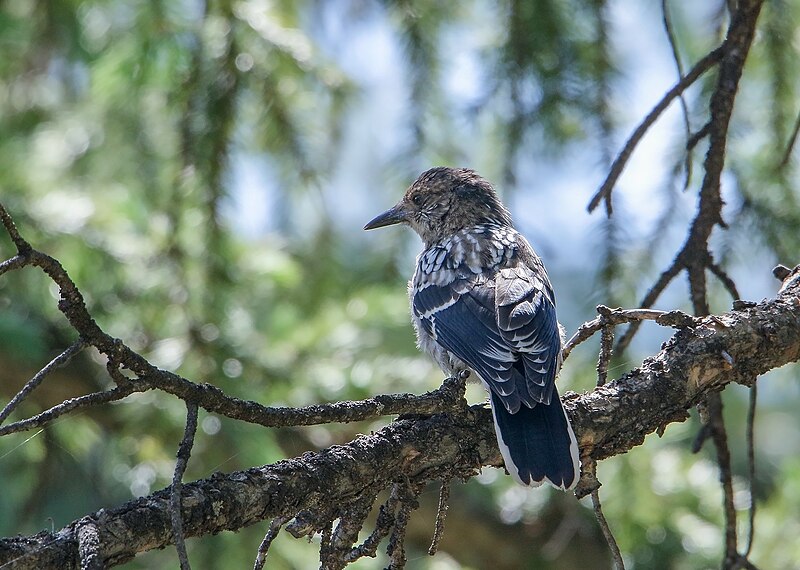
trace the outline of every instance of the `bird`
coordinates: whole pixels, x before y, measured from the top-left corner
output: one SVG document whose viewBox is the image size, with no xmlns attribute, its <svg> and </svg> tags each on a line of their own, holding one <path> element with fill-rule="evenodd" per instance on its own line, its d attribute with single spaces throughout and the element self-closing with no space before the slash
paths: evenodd
<svg viewBox="0 0 800 570">
<path fill-rule="evenodd" d="M 488 392 L 497 440 L 508 473 L 521 485 L 537 487 L 546 482 L 564 491 L 574 487 L 580 476 L 580 458 L 575 435 L 554 384 L 562 362 L 562 330 L 557 320 L 554 292 L 542 261 L 525 238 L 515 228 L 510 214 L 500 200 L 491 183 L 471 169 L 438 166 L 422 173 L 395 206 L 375 217 L 363 227 L 367 230 L 398 224 L 409 226 L 422 238 L 423 249 L 416 259 L 416 270 L 408 286 L 413 323 L 419 348 L 431 355 L 446 374 L 474 373 Z"/>
</svg>

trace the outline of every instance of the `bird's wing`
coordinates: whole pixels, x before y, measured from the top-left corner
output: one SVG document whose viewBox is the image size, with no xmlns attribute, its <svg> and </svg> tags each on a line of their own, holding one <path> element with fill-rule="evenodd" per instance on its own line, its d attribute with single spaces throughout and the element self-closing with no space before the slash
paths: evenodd
<svg viewBox="0 0 800 570">
<path fill-rule="evenodd" d="M 525 265 L 500 270 L 495 277 L 497 326 L 503 339 L 514 351 L 522 361 L 528 392 L 535 401 L 549 404 L 561 360 L 561 341 L 552 289 L 540 261 L 533 268 Z"/>
<path fill-rule="evenodd" d="M 425 329 L 439 344 L 469 365 L 500 398 L 509 412 L 515 413 L 523 403 L 530 408 L 540 402 L 549 403 L 558 366 L 560 344 L 554 306 L 546 279 L 537 278 L 536 271 L 521 266 L 497 271 L 493 277 L 474 276 L 467 278 L 454 274 L 452 279 L 441 279 L 420 284 L 413 293 L 413 310 Z"/>
</svg>

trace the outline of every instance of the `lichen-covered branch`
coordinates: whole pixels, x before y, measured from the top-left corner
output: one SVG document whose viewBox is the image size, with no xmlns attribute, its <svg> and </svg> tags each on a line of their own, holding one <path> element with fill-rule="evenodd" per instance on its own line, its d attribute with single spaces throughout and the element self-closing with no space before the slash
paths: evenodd
<svg viewBox="0 0 800 570">
<path fill-rule="evenodd" d="M 470 477 L 480 466 L 500 466 L 489 409 L 474 405 L 456 413 L 396 421 L 374 434 L 361 436 L 349 443 L 273 464 L 184 484 L 182 492 L 183 531 L 187 538 L 238 529 L 266 519 L 305 513 L 310 529 L 334 521 L 362 498 L 362 494 L 400 482 L 413 488 L 425 482 L 453 476 Z M 686 419 L 690 407 L 732 382 L 750 385 L 759 374 L 800 359 L 800 268 L 788 275 L 778 297 L 756 304 L 738 304 L 739 310 L 701 319 L 696 326 L 678 331 L 659 353 L 645 360 L 640 367 L 588 393 L 567 395 L 564 399 L 585 457 L 594 461 L 623 453 L 642 443 L 645 437 L 667 424 Z M 0 563 L 12 568 L 79 568 L 79 530 L 91 520 L 99 538 L 98 552 L 107 567 L 122 563 L 139 553 L 171 544 L 170 491 L 166 489 L 113 509 L 103 509 L 56 532 L 0 540 Z"/>
</svg>

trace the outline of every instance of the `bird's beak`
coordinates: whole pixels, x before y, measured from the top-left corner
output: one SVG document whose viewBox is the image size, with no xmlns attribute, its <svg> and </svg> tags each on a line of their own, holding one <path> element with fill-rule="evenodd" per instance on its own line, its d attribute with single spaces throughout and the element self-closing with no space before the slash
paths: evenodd
<svg viewBox="0 0 800 570">
<path fill-rule="evenodd" d="M 370 221 L 364 226 L 364 230 L 368 230 L 400 223 L 407 221 L 407 213 L 401 203 L 380 214 Z"/>
</svg>

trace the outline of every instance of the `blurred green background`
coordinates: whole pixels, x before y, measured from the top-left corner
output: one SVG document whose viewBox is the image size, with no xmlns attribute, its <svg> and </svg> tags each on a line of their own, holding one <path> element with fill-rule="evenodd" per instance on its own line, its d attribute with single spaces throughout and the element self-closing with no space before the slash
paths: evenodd
<svg viewBox="0 0 800 570">
<path fill-rule="evenodd" d="M 420 242 L 407 230 L 361 233 L 363 223 L 395 202 L 420 171 L 437 164 L 473 167 L 493 182 L 549 268 L 567 333 L 594 316 L 595 304 L 635 307 L 680 246 L 695 209 L 705 143 L 694 151 L 693 175 L 687 180 L 684 119 L 676 103 L 641 144 L 614 194 L 614 217 L 584 209 L 632 128 L 678 78 L 659 3 L 614 1 L 306 1 L 8 0 L 0 5 L 0 197 L 28 241 L 63 262 L 101 326 L 158 365 L 262 404 L 295 406 L 396 392 L 422 392 L 438 386 L 443 375 L 415 348 L 404 289 Z M 6 536 L 59 528 L 82 515 L 168 486 L 186 411 L 181 400 L 152 391 L 109 406 L 63 417 L 45 429 L 0 438 L 0 534 Z M 774 296 L 772 265 L 800 263 L 800 199 L 796 152 L 786 155 L 799 101 L 798 3 L 774 0 L 765 6 L 736 105 L 722 187 L 729 230 L 713 235 L 714 256 L 729 270 L 745 300 Z M 441 552 L 428 558 L 438 489 L 426 490 L 408 531 L 409 569 L 607 567 L 608 552 L 588 503 L 548 489 L 525 491 L 495 469 L 454 489 Z M 718 567 L 722 551 L 721 496 L 711 445 L 695 456 L 688 451 L 699 427 L 695 417 L 598 468 L 605 511 L 630 568 L 683 569 Z M 785 367 L 761 380 L 756 435 L 758 517 L 752 560 L 763 569 L 800 565 L 800 436 L 797 367 Z M 27 269 L 0 277 L 0 404 L 10 399 L 31 375 L 76 338 L 57 309 L 55 287 L 39 271 Z M 352 438 L 389 422 L 269 430 L 202 413 L 186 481 L 275 461 Z M 679 57 L 686 69 L 721 41 L 728 19 L 724 2 L 667 2 Z M 65 399 L 110 385 L 99 355 L 87 352 L 46 381 L 11 419 L 32 415 Z M 251 568 L 265 525 L 187 542 L 195 568 Z M 750 501 L 744 441 L 747 391 L 733 386 L 724 393 L 742 533 Z M 596 339 L 572 353 L 561 375 L 561 390 L 589 391 L 595 383 Z M 317 548 L 282 532 L 269 553 L 269 568 L 314 568 Z M 630 349 L 612 363 L 614 378 L 657 351 L 669 332 L 645 325 Z M 694 132 L 704 125 L 714 72 L 686 92 L 687 115 Z M 177 568 L 174 549 L 143 554 L 124 568 Z M 685 279 L 680 276 L 656 305 L 690 310 Z M 711 306 L 716 312 L 730 308 L 730 297 L 711 279 Z M 15 253 L 6 235 L 1 236 L 2 259 Z M 353 568 L 382 568 L 381 559 L 360 561 Z M 484 393 L 471 387 L 468 398 L 480 403 Z"/>
</svg>

